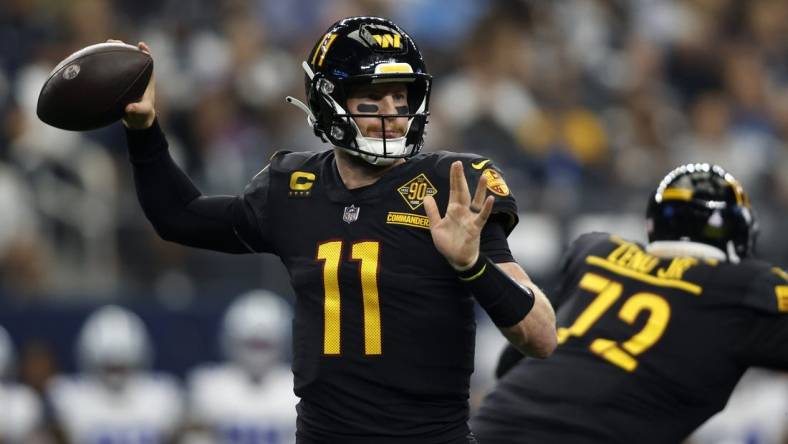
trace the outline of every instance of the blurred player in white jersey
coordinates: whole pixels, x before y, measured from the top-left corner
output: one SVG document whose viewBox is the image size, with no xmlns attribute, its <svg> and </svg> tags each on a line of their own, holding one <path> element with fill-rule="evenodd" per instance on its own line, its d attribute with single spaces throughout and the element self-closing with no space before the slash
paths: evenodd
<svg viewBox="0 0 788 444">
<path fill-rule="evenodd" d="M 156 444 L 171 441 L 179 429 L 182 417 L 182 398 L 176 381 L 168 376 L 152 373 L 147 370 L 151 357 L 150 343 L 146 329 L 141 319 L 128 310 L 115 306 L 107 306 L 92 313 L 83 326 L 77 344 L 77 354 L 82 373 L 74 376 L 57 376 L 47 389 L 57 427 L 67 442 L 83 444 Z"/>
<path fill-rule="evenodd" d="M 0 326 L 0 443 L 7 444 L 30 443 L 35 441 L 34 436 L 38 431 L 42 418 L 42 406 L 36 394 L 28 387 L 12 382 L 10 378 L 14 362 L 14 352 L 10 337 L 4 328 Z"/>
<path fill-rule="evenodd" d="M 732 394 L 724 410 L 712 417 L 690 436 L 687 444 L 788 444 L 788 373 L 753 368 L 747 371 Z"/>
<path fill-rule="evenodd" d="M 206 442 L 228 444 L 275 444 L 295 442 L 296 406 L 298 399 L 293 392 L 293 377 L 288 366 L 283 363 L 283 351 L 289 337 L 291 309 L 281 297 L 268 291 L 256 290 L 239 297 L 228 309 L 223 319 L 221 343 L 227 362 L 216 365 L 206 365 L 195 369 L 190 378 L 189 389 L 190 408 L 194 427 L 188 439 L 189 444 Z"/>
</svg>

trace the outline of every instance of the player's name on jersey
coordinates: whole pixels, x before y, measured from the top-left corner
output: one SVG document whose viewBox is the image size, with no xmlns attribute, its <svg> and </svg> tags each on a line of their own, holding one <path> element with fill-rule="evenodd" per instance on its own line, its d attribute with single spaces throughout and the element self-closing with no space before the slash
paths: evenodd
<svg viewBox="0 0 788 444">
<path fill-rule="evenodd" d="M 657 285 L 682 289 L 698 296 L 702 291 L 702 287 L 693 283 L 682 280 L 686 271 L 702 262 L 708 265 L 717 265 L 718 261 L 711 259 L 699 259 L 691 257 L 680 257 L 672 258 L 665 266 L 657 267 L 664 262 L 660 258 L 646 253 L 639 245 L 616 238 L 612 238 L 620 245 L 605 257 L 590 256 L 585 259 L 588 264 L 598 266 L 629 277 Z"/>
<path fill-rule="evenodd" d="M 407 213 L 395 212 L 388 212 L 386 222 L 388 224 L 402 225 L 420 228 L 429 229 L 430 225 L 428 217 L 420 215 Z"/>
</svg>

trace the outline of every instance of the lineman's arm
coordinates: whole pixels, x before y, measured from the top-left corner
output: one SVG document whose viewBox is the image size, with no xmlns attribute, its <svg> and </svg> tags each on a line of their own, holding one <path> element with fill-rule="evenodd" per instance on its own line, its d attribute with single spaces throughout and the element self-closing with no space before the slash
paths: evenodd
<svg viewBox="0 0 788 444">
<path fill-rule="evenodd" d="M 555 314 L 550 302 L 538 286 L 533 283 L 527 274 L 519 264 L 515 262 L 497 264 L 507 275 L 521 285 L 530 289 L 534 295 L 534 305 L 530 312 L 516 324 L 510 327 L 501 327 L 500 330 L 513 346 L 526 355 L 539 358 L 547 358 L 557 346 L 556 323 Z"/>
</svg>

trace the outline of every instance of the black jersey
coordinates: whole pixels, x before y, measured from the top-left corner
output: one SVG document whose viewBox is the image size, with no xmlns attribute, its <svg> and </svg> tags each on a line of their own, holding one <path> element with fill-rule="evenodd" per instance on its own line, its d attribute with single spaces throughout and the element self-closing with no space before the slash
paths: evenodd
<svg viewBox="0 0 788 444">
<path fill-rule="evenodd" d="M 302 399 L 299 408 L 299 433 L 308 438 L 330 442 L 387 442 L 380 437 L 389 436 L 394 443 L 409 437 L 422 437 L 424 442 L 438 442 L 467 435 L 469 377 L 473 369 L 475 322 L 472 296 L 458 281 L 456 274 L 433 244 L 423 205 L 424 196 L 433 196 L 442 212 L 448 202 L 450 163 L 461 159 L 472 192 L 481 174 L 488 175 L 488 188 L 496 197 L 493 212 L 505 218 L 508 232 L 518 221 L 515 202 L 496 168 L 486 158 L 444 152 L 419 155 L 392 169 L 373 185 L 351 190 L 345 188 L 336 168 L 333 150 L 320 153 L 277 153 L 269 164 L 249 185 L 241 198 L 253 212 L 260 232 L 257 244 L 250 247 L 278 255 L 288 270 L 297 297 L 293 333 L 295 391 Z"/>
<path fill-rule="evenodd" d="M 738 264 L 688 257 L 660 258 L 647 254 L 641 246 L 606 234 L 596 233 L 583 236 L 574 243 L 567 256 L 559 298 L 565 301 L 557 312 L 559 347 L 548 361 L 524 359 L 505 374 L 471 423 L 480 441 L 487 444 L 525 442 L 552 443 L 677 443 L 721 408 L 748 366 L 788 369 L 788 274 L 766 263 L 749 259 Z"/>
</svg>

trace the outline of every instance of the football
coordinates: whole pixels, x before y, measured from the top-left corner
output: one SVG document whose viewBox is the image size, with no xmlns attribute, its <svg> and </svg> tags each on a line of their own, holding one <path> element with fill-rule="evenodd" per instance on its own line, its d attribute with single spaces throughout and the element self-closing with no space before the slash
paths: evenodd
<svg viewBox="0 0 788 444">
<path fill-rule="evenodd" d="M 127 104 L 138 101 L 143 95 L 153 70 L 153 61 L 150 55 L 133 46 L 121 43 L 101 43 L 86 47 L 70 55 L 56 66 L 41 89 L 37 105 L 37 115 L 43 122 L 61 129 L 77 131 L 90 130 L 106 126 L 122 118 Z"/>
</svg>

